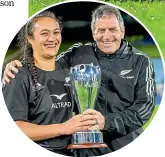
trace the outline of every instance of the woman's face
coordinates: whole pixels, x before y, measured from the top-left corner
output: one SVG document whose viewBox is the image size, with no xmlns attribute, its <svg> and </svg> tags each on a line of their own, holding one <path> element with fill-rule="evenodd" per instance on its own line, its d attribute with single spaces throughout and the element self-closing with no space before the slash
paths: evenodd
<svg viewBox="0 0 165 157">
<path fill-rule="evenodd" d="M 59 25 L 55 19 L 48 17 L 39 17 L 33 28 L 33 37 L 29 37 L 28 40 L 29 42 L 32 46 L 33 51 L 33 55 L 36 57 L 42 58 L 46 59 L 47 57 L 48 59 L 53 58 L 57 55 L 61 42 L 62 38 L 61 35 L 61 31 Z"/>
</svg>

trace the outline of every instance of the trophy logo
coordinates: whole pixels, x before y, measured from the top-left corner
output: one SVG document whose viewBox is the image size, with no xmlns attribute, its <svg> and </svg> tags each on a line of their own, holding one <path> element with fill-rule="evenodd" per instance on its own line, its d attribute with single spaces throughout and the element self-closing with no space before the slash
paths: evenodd
<svg viewBox="0 0 165 157">
<path fill-rule="evenodd" d="M 82 113 L 86 110 L 91 108 L 93 109 L 98 94 L 98 90 L 100 86 L 101 80 L 101 71 L 99 66 L 95 66 L 91 63 L 92 64 L 80 64 L 76 66 L 71 68 L 70 71 L 71 81 L 71 85 L 73 90 L 73 94 L 78 105 L 80 112 L 81 113 Z M 97 130 L 90 130 L 79 132 L 76 133 L 72 135 L 72 142 L 68 147 L 68 149 L 87 148 L 96 148 L 107 147 L 107 145 L 103 143 L 103 137 L 101 132 L 98 128 Z"/>
</svg>

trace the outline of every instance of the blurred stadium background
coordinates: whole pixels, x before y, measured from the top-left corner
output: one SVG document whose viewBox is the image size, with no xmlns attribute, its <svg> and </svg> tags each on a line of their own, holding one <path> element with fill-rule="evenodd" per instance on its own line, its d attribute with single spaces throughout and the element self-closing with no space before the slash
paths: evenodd
<svg viewBox="0 0 165 157">
<path fill-rule="evenodd" d="M 67 3 L 50 8 L 48 10 L 55 12 L 57 17 L 62 21 L 63 25 L 63 30 L 62 35 L 63 39 L 59 54 L 73 44 L 77 42 L 83 42 L 81 43 L 91 42 L 93 41 L 90 26 L 92 9 L 93 10 L 100 4 L 96 2 L 73 2 L 71 3 Z M 164 72 L 162 60 L 160 56 L 160 54 L 153 40 L 147 31 L 133 18 L 127 14 L 123 12 L 121 12 L 124 19 L 126 29 L 126 33 L 125 38 L 130 42 L 138 49 L 150 56 L 152 60 L 154 66 L 157 89 L 156 106 L 155 111 L 153 115 L 156 113 L 158 106 L 160 103 L 162 98 L 164 81 Z M 4 64 L 5 64 L 14 59 L 18 58 L 21 54 L 17 46 L 17 34 L 10 45 L 5 57 Z"/>
</svg>

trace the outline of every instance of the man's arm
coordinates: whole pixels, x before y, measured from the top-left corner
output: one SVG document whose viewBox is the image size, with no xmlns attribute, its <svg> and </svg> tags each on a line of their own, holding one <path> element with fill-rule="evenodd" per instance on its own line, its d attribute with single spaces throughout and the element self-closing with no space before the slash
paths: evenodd
<svg viewBox="0 0 165 157">
<path fill-rule="evenodd" d="M 115 113 L 109 113 L 105 118 L 105 125 L 104 130 L 110 132 L 116 132 L 117 134 L 124 135 L 133 131 L 141 127 L 149 120 L 154 109 L 155 104 L 156 86 L 154 78 L 154 75 L 153 66 L 149 58 L 146 57 L 144 60 L 140 70 L 139 76 L 136 84 L 135 91 L 135 99 L 134 104 L 130 107 L 122 111 Z"/>
<path fill-rule="evenodd" d="M 101 130 L 108 132 L 113 133 L 116 135 L 124 135 L 129 133 L 141 127 L 149 120 L 154 109 L 155 101 L 156 90 L 156 86 L 154 78 L 154 74 L 153 67 L 150 60 L 146 57 L 144 62 L 142 66 L 140 72 L 135 89 L 135 99 L 134 104 L 130 107 L 122 111 L 114 113 L 110 113 L 106 115 L 108 116 L 103 117 L 100 112 L 91 109 L 84 112 L 83 114 L 93 115 L 93 118 L 95 118 L 97 122 L 97 126 L 94 126 L 89 129 L 91 129 L 95 128 L 96 129 L 97 127 Z"/>
<path fill-rule="evenodd" d="M 74 53 L 77 49 L 78 47 L 82 46 L 82 43 L 75 43 L 75 44 L 68 48 L 67 51 L 62 52 L 61 54 L 56 57 L 56 61 L 58 65 L 59 64 L 61 67 L 66 68 L 70 68 L 71 64 L 70 63 L 70 56 L 74 54 Z"/>
<path fill-rule="evenodd" d="M 5 83 L 10 83 L 10 78 L 14 79 L 15 78 L 15 74 L 18 73 L 18 69 L 16 68 L 22 67 L 22 65 L 20 61 L 19 60 L 16 60 L 12 61 L 6 65 L 3 75 L 2 80 L 3 85 L 7 84 Z M 60 64 L 58 65 L 64 68 L 70 68 L 71 64 L 70 66 L 70 55 L 72 55 L 76 50 L 76 49 L 82 45 L 82 43 L 76 43 L 69 48 L 68 49 L 68 50 L 63 52 L 58 56 L 56 58 L 56 64 Z"/>
</svg>

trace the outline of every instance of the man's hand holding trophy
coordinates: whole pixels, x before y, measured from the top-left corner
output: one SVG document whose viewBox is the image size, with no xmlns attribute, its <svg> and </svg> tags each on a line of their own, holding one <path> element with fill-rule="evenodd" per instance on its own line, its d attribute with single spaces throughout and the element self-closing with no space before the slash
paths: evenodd
<svg viewBox="0 0 165 157">
<path fill-rule="evenodd" d="M 98 130 L 96 129 L 101 130 L 103 130 L 105 123 L 105 119 L 101 113 L 95 110 L 91 109 L 87 109 L 87 110 L 83 112 L 83 114 L 92 115 L 93 117 L 94 119 L 95 117 L 96 122 L 94 126 L 92 126 L 89 128 L 87 129 L 90 130 Z"/>
</svg>

